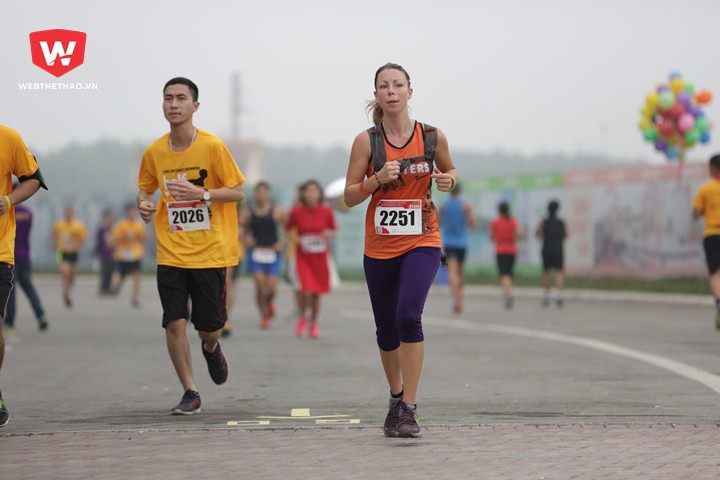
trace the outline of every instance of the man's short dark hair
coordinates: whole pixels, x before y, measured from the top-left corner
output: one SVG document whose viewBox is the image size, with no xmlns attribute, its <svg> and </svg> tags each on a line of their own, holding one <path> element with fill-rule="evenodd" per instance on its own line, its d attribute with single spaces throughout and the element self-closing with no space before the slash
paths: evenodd
<svg viewBox="0 0 720 480">
<path fill-rule="evenodd" d="M 548 212 L 550 216 L 555 216 L 559 208 L 559 202 L 556 200 L 551 200 L 548 205 Z"/>
<path fill-rule="evenodd" d="M 175 85 L 186 85 L 189 89 L 191 93 L 192 98 L 194 102 L 198 101 L 199 95 L 199 90 L 196 84 L 192 81 L 184 77 L 176 77 L 169 80 L 165 85 L 163 89 L 164 94 L 168 86 Z"/>
<path fill-rule="evenodd" d="M 711 157 L 709 161 L 709 165 L 714 168 L 720 171 L 720 154 L 716 154 Z"/>
<path fill-rule="evenodd" d="M 507 202 L 503 201 L 498 206 L 498 211 L 500 215 L 505 216 L 509 216 L 510 214 L 510 210 L 509 205 Z"/>
</svg>

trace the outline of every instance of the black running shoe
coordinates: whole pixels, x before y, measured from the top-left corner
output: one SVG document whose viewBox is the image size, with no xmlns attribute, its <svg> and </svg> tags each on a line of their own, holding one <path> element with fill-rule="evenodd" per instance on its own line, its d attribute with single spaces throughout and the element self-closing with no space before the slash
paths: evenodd
<svg viewBox="0 0 720 480">
<path fill-rule="evenodd" d="M 42 316 L 38 321 L 38 327 L 40 331 L 44 331 L 48 329 L 49 325 L 46 317 Z"/>
<path fill-rule="evenodd" d="M 398 433 L 397 437 L 404 438 L 421 438 L 422 434 L 419 423 L 419 416 L 416 409 L 411 408 L 406 402 L 400 402 L 400 405 L 398 409 L 399 420 L 398 421 Z"/>
<path fill-rule="evenodd" d="M 0 427 L 4 426 L 8 423 L 9 419 L 9 414 L 2 397 L 1 392 L 0 394 Z"/>
<path fill-rule="evenodd" d="M 171 411 L 171 415 L 190 415 L 201 412 L 201 401 L 200 394 L 196 391 L 188 389 L 183 396 L 180 403 L 175 406 Z"/>
<path fill-rule="evenodd" d="M 399 433 L 398 430 L 400 418 L 399 412 L 400 408 L 400 403 L 402 403 L 402 399 L 391 399 L 388 412 L 383 426 L 383 432 L 386 437 L 398 437 Z"/>
<path fill-rule="evenodd" d="M 204 348 L 204 342 L 202 342 L 202 352 L 207 362 L 210 376 L 214 383 L 218 385 L 224 384 L 228 376 L 228 366 L 225 358 L 223 354 L 219 343 L 218 342 L 214 352 L 208 353 Z"/>
</svg>

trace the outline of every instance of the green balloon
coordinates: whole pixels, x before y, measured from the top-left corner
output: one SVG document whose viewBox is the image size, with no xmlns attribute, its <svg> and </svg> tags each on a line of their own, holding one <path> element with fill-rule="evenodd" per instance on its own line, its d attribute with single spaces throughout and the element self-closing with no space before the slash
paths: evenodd
<svg viewBox="0 0 720 480">
<path fill-rule="evenodd" d="M 654 127 L 649 127 L 643 130 L 643 135 L 645 139 L 649 141 L 653 141 L 657 139 L 658 135 L 657 129 Z"/>
<path fill-rule="evenodd" d="M 704 132 L 708 130 L 709 126 L 708 120 L 703 116 L 697 118 L 694 128 L 698 130 L 700 133 Z"/>
<path fill-rule="evenodd" d="M 674 105 L 675 101 L 675 97 L 672 91 L 667 90 L 662 92 L 659 96 L 659 105 L 664 109 L 670 109 Z"/>
<path fill-rule="evenodd" d="M 694 84 L 688 81 L 685 81 L 685 89 L 688 93 L 692 94 L 696 91 L 695 90 Z"/>
<path fill-rule="evenodd" d="M 684 138 L 686 145 L 691 146 L 698 142 L 701 136 L 701 134 L 697 129 L 693 128 L 686 133 Z"/>
</svg>

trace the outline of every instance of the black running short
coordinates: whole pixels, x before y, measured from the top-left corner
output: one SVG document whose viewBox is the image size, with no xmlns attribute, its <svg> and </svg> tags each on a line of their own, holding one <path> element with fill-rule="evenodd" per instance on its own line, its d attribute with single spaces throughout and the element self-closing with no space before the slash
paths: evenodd
<svg viewBox="0 0 720 480">
<path fill-rule="evenodd" d="M 76 264 L 78 261 L 78 254 L 77 252 L 73 252 L 69 253 L 63 252 L 62 255 L 62 261 L 66 263 Z"/>
<path fill-rule="evenodd" d="M 157 269 L 157 277 L 158 289 L 163 311 L 163 317 L 162 324 L 164 328 L 172 321 L 180 319 L 189 319 L 193 324 L 196 330 L 204 332 L 212 332 L 222 329 L 227 318 L 226 301 L 226 268 L 190 269 L 159 265 Z M 192 313 L 190 314 L 188 303 L 192 300 Z"/>
<path fill-rule="evenodd" d="M 563 254 L 557 254 L 543 253 L 542 256 L 543 268 L 545 271 L 552 270 L 556 270 L 561 271 L 564 267 L 564 258 Z"/>
<path fill-rule="evenodd" d="M 14 268 L 11 264 L 0 262 L 0 316 L 5 317 L 5 313 L 10 293 L 13 287 L 13 272 Z M 1 329 L 2 322 L 0 322 L 0 327 Z"/>
<path fill-rule="evenodd" d="M 708 271 L 710 275 L 714 274 L 720 267 L 720 236 L 716 235 L 712 235 L 704 238 L 703 244 L 705 252 Z"/>
<path fill-rule="evenodd" d="M 117 272 L 124 278 L 126 276 L 137 271 L 141 271 L 141 260 L 135 261 L 119 261 L 116 265 Z"/>
<path fill-rule="evenodd" d="M 515 255 L 505 254 L 497 254 L 496 257 L 498 269 L 501 276 L 507 275 L 513 277 L 513 269 L 515 261 Z"/>
<path fill-rule="evenodd" d="M 451 259 L 453 258 L 457 259 L 458 263 L 463 264 L 465 260 L 466 252 L 466 248 L 444 247 L 443 249 L 445 253 L 447 259 Z"/>
<path fill-rule="evenodd" d="M 232 279 L 234 283 L 239 278 L 241 273 L 242 263 L 238 263 L 235 267 L 232 267 L 233 269 L 231 276 L 231 280 Z"/>
</svg>

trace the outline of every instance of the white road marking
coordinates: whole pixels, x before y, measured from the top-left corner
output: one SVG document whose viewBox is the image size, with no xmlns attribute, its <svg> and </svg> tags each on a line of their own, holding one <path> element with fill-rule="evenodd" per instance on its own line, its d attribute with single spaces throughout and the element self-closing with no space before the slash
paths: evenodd
<svg viewBox="0 0 720 480">
<path fill-rule="evenodd" d="M 666 370 L 683 377 L 701 383 L 720 395 L 720 376 L 694 366 L 659 355 L 649 353 L 608 342 L 591 338 L 498 324 L 485 324 L 470 322 L 465 320 L 423 316 L 423 324 L 466 330 L 482 331 L 513 335 L 571 344 L 600 351 L 614 355 L 632 359 Z M 372 319 L 371 315 L 367 311 L 353 310 L 345 310 L 344 314 L 353 318 Z"/>
</svg>

